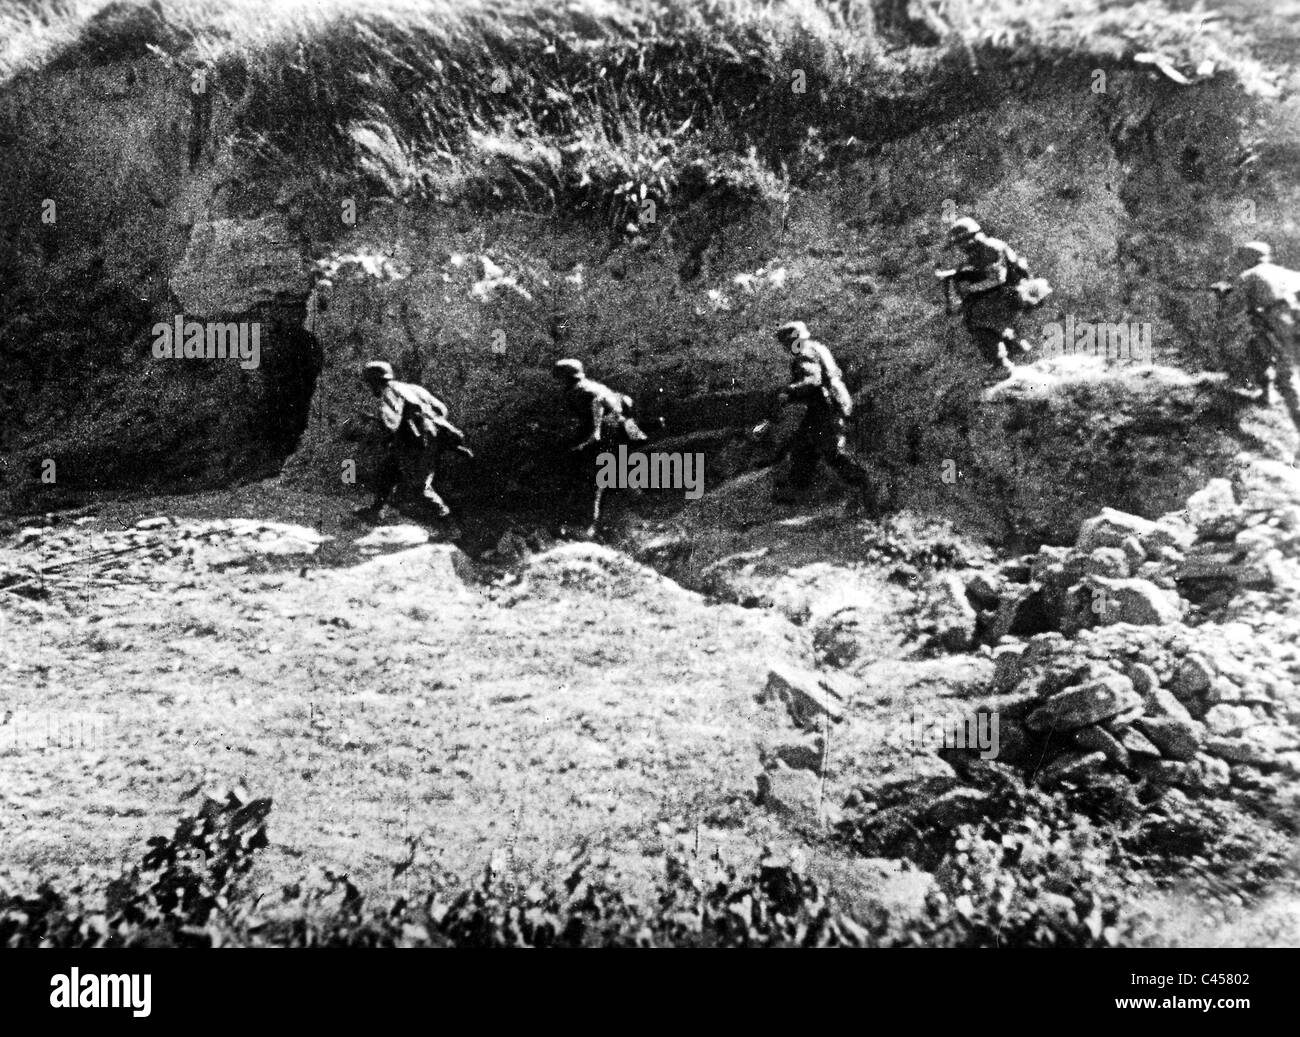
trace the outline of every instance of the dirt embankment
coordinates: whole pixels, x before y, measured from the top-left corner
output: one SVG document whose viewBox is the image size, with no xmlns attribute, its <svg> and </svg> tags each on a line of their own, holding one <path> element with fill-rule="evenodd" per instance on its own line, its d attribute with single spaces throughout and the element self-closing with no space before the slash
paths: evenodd
<svg viewBox="0 0 1300 1037">
<path fill-rule="evenodd" d="M 855 446 L 910 488 L 916 505 L 990 510 L 1001 535 L 1039 539 L 1105 503 L 1140 511 L 1173 506 L 1236 451 L 1230 410 L 1207 385 L 1139 393 L 1084 437 L 1085 416 L 1116 401 L 1066 393 L 1062 408 L 1019 402 L 982 409 L 973 397 L 980 366 L 955 319 L 946 316 L 932 276 L 948 218 L 970 210 L 1024 253 L 1058 290 L 1025 330 L 1033 342 L 1052 321 L 1149 324 L 1152 358 L 1190 366 L 1217 361 L 1218 326 L 1208 297 L 1183 290 L 1219 275 L 1223 250 L 1241 236 L 1270 237 L 1284 253 L 1296 231 L 1282 217 L 1296 190 L 1266 156 L 1250 165 L 1252 207 L 1243 207 L 1241 169 L 1252 102 L 1226 75 L 1181 87 L 1143 66 L 1114 67 L 1100 94 L 1082 62 L 989 72 L 961 106 L 927 108 L 880 140 L 838 142 L 834 162 L 774 196 L 736 199 L 702 181 L 630 237 L 558 215 L 450 201 L 385 199 L 374 178 L 309 190 L 299 174 L 258 167 L 232 139 L 241 101 L 225 89 L 196 100 L 184 70 L 148 54 L 89 67 L 52 67 L 5 86 L 3 209 L 7 216 L 5 396 L 23 402 L 6 414 L 5 504 L 34 511 L 93 489 L 214 486 L 283 468 L 295 485 L 348 496 L 343 463 L 359 451 L 338 432 L 365 399 L 355 377 L 360 360 L 381 355 L 446 398 L 478 448 L 479 462 L 450 475 L 452 493 L 506 507 L 548 499 L 548 451 L 562 421 L 546 371 L 559 355 L 580 355 L 600 377 L 635 395 L 644 414 L 664 417 L 677 443 L 706 451 L 715 482 L 750 468 L 756 457 L 735 434 L 764 415 L 785 367 L 770 330 L 800 316 L 837 352 L 859 401 Z M 154 358 L 155 324 L 190 319 L 261 325 L 261 364 Z M 41 481 L 46 458 L 57 462 L 57 482 Z M 40 221 L 45 199 L 56 203 L 57 221 Z M 377 147 L 358 130 L 355 148 Z"/>
</svg>

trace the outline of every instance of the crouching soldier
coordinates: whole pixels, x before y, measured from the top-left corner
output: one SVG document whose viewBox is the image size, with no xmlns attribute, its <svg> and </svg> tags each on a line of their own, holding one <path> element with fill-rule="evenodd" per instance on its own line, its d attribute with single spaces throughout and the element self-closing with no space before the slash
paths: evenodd
<svg viewBox="0 0 1300 1037">
<path fill-rule="evenodd" d="M 379 400 L 378 415 L 382 440 L 382 453 L 376 470 L 373 505 L 358 511 L 360 517 L 378 519 L 391 498 L 395 503 L 408 501 L 440 521 L 450 518 L 450 509 L 434 488 L 436 470 L 442 450 L 449 447 L 469 458 L 474 455 L 464 444 L 464 433 L 448 421 L 448 409 L 445 403 L 420 386 L 395 380 L 392 367 L 384 361 L 371 361 L 363 367 L 363 380 Z"/>
<path fill-rule="evenodd" d="M 1259 392 L 1259 402 L 1266 406 L 1272 403 L 1271 389 L 1275 385 L 1296 427 L 1300 431 L 1300 397 L 1297 385 L 1300 362 L 1300 273 L 1273 263 L 1271 246 L 1263 242 L 1250 242 L 1237 248 L 1235 259 L 1236 277 L 1234 282 L 1221 282 L 1213 287 L 1222 296 L 1229 296 L 1232 309 L 1245 312 L 1250 324 L 1250 333 L 1243 364 L 1229 373 L 1236 383 L 1251 382 Z"/>
<path fill-rule="evenodd" d="M 869 473 L 848 450 L 846 444 L 846 422 L 852 411 L 852 399 L 845 385 L 839 368 L 827 347 L 813 339 L 806 325 L 799 320 L 782 325 L 775 334 L 791 355 L 791 383 L 777 395 L 779 404 L 803 403 L 806 407 L 805 415 L 789 445 L 790 465 L 787 487 L 777 491 L 776 500 L 789 500 L 793 492 L 805 490 L 812 482 L 819 462 L 824 462 L 842 479 L 859 490 L 861 505 L 872 511 L 881 508 L 882 500 Z"/>
<path fill-rule="evenodd" d="M 984 234 L 979 224 L 969 217 L 961 217 L 950 226 L 947 241 L 948 247 L 960 249 L 964 254 L 964 263 L 955 269 L 935 271 L 948 292 L 950 284 L 956 284 L 964 323 L 982 356 L 991 363 L 1010 369 L 1013 359 L 1022 360 L 1032 347 L 1019 336 L 1016 327 L 1018 313 L 1041 303 L 1051 291 L 1045 280 L 1030 277 L 1027 263 L 1003 241 Z"/>
<path fill-rule="evenodd" d="M 578 422 L 578 439 L 569 449 L 572 460 L 572 485 L 573 509 L 580 517 L 586 539 L 594 538 L 599 523 L 604 490 L 597 482 L 598 458 L 603 451 L 616 451 L 621 444 L 633 450 L 649 439 L 632 417 L 633 402 L 630 397 L 619 394 L 602 384 L 586 377 L 582 363 L 575 359 L 562 359 L 554 364 L 553 375 L 563 391 L 566 403 Z"/>
</svg>

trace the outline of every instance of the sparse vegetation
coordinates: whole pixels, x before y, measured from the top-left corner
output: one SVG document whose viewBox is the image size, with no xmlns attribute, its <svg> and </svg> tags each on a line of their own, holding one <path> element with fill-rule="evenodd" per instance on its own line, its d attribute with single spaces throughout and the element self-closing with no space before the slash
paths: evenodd
<svg viewBox="0 0 1300 1037">
<path fill-rule="evenodd" d="M 1240 447 L 1237 406 L 1176 371 L 1114 379 L 1086 373 L 991 403 L 936 299 L 918 300 L 949 203 L 1021 220 L 1035 265 L 1059 261 L 1080 310 L 1121 306 L 1161 321 L 1170 362 L 1211 362 L 1205 316 L 1175 301 L 1178 279 L 1196 279 L 1240 223 L 1224 212 L 1245 185 L 1288 212 L 1261 155 L 1286 158 L 1295 134 L 1263 146 L 1251 118 L 1278 78 L 1251 58 L 1251 39 L 1210 10 L 1157 2 L 956 0 L 941 5 L 828 0 L 17 0 L 0 10 L 0 394 L 24 402 L 0 427 L 0 505 L 49 509 L 74 500 L 81 485 L 222 486 L 277 472 L 288 451 L 331 484 L 313 498 L 278 484 L 245 495 L 125 506 L 103 523 L 24 531 L 5 547 L 3 674 L 23 691 L 13 705 L 66 711 L 111 704 L 114 752 L 62 757 L 14 754 L 12 802 L 25 812 L 13 858 L 40 861 L 39 873 L 0 877 L 0 945 L 82 946 L 1115 946 L 1161 940 L 1149 896 L 1189 890 L 1215 905 L 1249 906 L 1291 888 L 1294 819 L 1240 806 L 1285 784 L 1282 771 L 1232 776 L 1241 801 L 1142 800 L 1119 780 L 1066 795 L 993 776 L 959 810 L 930 815 L 901 783 L 891 795 L 824 802 L 825 774 L 796 773 L 786 813 L 755 800 L 753 745 L 771 735 L 772 718 L 752 707 L 767 656 L 846 669 L 858 695 L 846 707 L 851 726 L 918 706 L 935 711 L 987 684 L 988 659 L 938 644 L 925 659 L 906 654 L 905 624 L 924 582 L 988 561 L 987 530 L 1003 529 L 1016 551 L 1099 506 L 1184 498 L 1182 481 L 1220 472 Z M 642 557 L 711 601 L 659 577 L 608 548 L 556 547 L 528 508 L 469 532 L 469 553 L 496 558 L 462 581 L 475 563 L 419 545 L 402 559 L 364 558 L 335 456 L 320 446 L 354 402 L 353 362 L 384 354 L 403 372 L 434 373 L 479 449 L 474 478 L 497 502 L 533 494 L 547 507 L 549 362 L 579 353 L 627 392 L 678 406 L 672 434 L 707 438 L 729 485 Z M 847 518 L 833 497 L 773 513 L 765 454 L 737 433 L 784 372 L 767 349 L 772 324 L 808 316 L 845 355 L 861 404 L 854 433 L 916 491 L 885 521 Z M 264 382 L 141 363 L 150 321 L 172 313 L 181 293 L 279 322 L 280 363 Z M 169 527 L 146 557 L 77 557 L 119 519 L 236 507 L 315 526 L 319 550 L 267 558 L 219 530 L 186 553 Z M 934 885 L 910 911 L 857 892 L 851 904 L 828 876 L 770 852 L 743 858 L 775 832 L 793 833 L 855 866 L 869 857 L 923 869 Z M 108 867 L 132 836 L 166 822 L 181 789 L 237 779 L 276 798 L 280 838 L 269 832 L 270 800 L 240 791 L 210 798 L 120 875 Z M 743 845 L 715 868 L 670 843 L 701 823 Z M 878 746 L 834 741 L 836 780 L 851 786 L 887 756 Z M 800 828 L 797 781 L 816 784 L 817 810 L 845 808 L 836 824 Z M 35 461 L 59 455 L 59 485 L 36 482 Z M 394 846 L 436 850 L 438 860 L 394 863 Z M 829 765 L 786 730 L 780 749 Z M 58 223 L 38 223 L 33 203 L 56 199 Z M 511 861 L 481 869 L 487 847 L 508 845 Z M 1113 74 L 1112 90 L 1093 96 L 1094 71 Z M 92 878 L 72 875 L 79 853 L 94 861 Z M 403 896 L 375 891 L 401 871 Z"/>
</svg>

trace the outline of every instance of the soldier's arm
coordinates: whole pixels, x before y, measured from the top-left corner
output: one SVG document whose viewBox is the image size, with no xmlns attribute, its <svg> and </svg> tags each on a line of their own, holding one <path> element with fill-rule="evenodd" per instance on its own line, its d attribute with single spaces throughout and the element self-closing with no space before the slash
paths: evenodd
<svg viewBox="0 0 1300 1037">
<path fill-rule="evenodd" d="M 590 399 L 590 414 L 586 417 L 587 423 L 587 433 L 584 439 L 571 449 L 580 450 L 600 442 L 601 425 L 604 411 L 602 402 L 598 396 L 593 394 Z"/>
<path fill-rule="evenodd" d="M 813 392 L 821 389 L 821 372 L 818 364 L 810 358 L 798 358 L 792 364 L 791 372 L 792 380 L 787 386 L 781 395 L 788 401 L 795 401 L 806 398 Z"/>
</svg>

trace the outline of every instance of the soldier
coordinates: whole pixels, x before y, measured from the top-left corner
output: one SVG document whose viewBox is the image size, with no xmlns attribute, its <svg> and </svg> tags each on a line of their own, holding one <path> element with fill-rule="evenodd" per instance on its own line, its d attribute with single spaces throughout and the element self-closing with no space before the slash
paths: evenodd
<svg viewBox="0 0 1300 1037">
<path fill-rule="evenodd" d="M 1025 304 L 1016 288 L 1030 274 L 1026 262 L 1003 241 L 984 234 L 979 224 L 971 217 L 961 217 L 951 225 L 947 239 L 948 247 L 961 249 L 965 254 L 965 264 L 955 269 L 935 272 L 947 284 L 949 280 L 957 284 L 964 323 L 983 356 L 991 363 L 996 363 L 1010 370 L 1012 356 L 1019 358 L 1030 351 L 1030 345 L 1020 338 L 1015 327 L 1017 315 Z"/>
<path fill-rule="evenodd" d="M 631 416 L 633 405 L 631 398 L 617 393 L 600 383 L 587 378 L 581 361 L 569 358 L 556 361 L 552 374 L 562 387 L 567 404 L 579 423 L 580 440 L 569 448 L 574 457 L 573 494 L 580 499 L 580 510 L 585 526 L 583 534 L 588 540 L 594 537 L 600 519 L 603 490 L 596 480 L 599 453 L 626 445 L 630 450 L 649 439 Z"/>
<path fill-rule="evenodd" d="M 791 463 L 788 481 L 789 490 L 802 491 L 812 482 L 818 461 L 824 461 L 842 479 L 860 490 L 862 504 L 875 510 L 880 505 L 873 482 L 867 471 L 849 452 L 846 445 L 846 422 L 852 411 L 852 399 L 845 385 L 839 368 L 827 347 L 813 339 L 805 322 L 795 321 L 782 325 L 775 336 L 791 354 L 791 383 L 777 395 L 781 406 L 793 403 L 806 403 L 805 415 L 790 444 Z M 780 491 L 777 500 L 789 499 L 788 492 Z"/>
<path fill-rule="evenodd" d="M 464 434 L 447 420 L 448 409 L 445 403 L 418 385 L 396 381 L 390 364 L 374 360 L 363 366 L 363 378 L 373 394 L 379 399 L 379 419 L 384 437 L 384 453 L 377 468 L 374 504 L 357 512 L 364 517 L 370 513 L 377 519 L 396 489 L 400 498 L 413 498 L 440 520 L 450 518 L 450 509 L 433 487 L 440 447 L 451 442 L 456 451 L 470 458 L 474 454 L 463 444 Z"/>
<path fill-rule="evenodd" d="M 1267 407 L 1272 403 L 1271 388 L 1275 383 L 1293 421 L 1300 431 L 1300 398 L 1298 394 L 1296 365 L 1300 363 L 1300 344 L 1297 340 L 1297 326 L 1300 322 L 1300 273 L 1273 263 L 1271 246 L 1263 242 L 1249 242 L 1236 249 L 1235 264 L 1238 273 L 1235 284 L 1221 282 L 1212 287 L 1222 296 L 1231 293 L 1238 307 L 1244 310 L 1250 322 L 1251 334 L 1247 344 L 1244 373 L 1259 391 L 1259 402 Z"/>
</svg>

